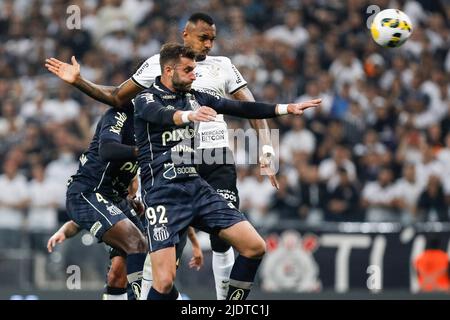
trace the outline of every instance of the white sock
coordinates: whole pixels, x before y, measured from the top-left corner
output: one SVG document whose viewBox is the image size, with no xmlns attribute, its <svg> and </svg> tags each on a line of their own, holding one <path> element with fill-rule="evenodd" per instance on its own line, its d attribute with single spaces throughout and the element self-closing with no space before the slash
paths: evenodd
<svg viewBox="0 0 450 320">
<path fill-rule="evenodd" d="M 231 272 L 234 262 L 234 251 L 232 247 L 229 250 L 223 253 L 215 252 L 213 250 L 212 264 L 215 281 L 217 300 L 225 300 L 228 292 L 229 280 Z"/>
<path fill-rule="evenodd" d="M 152 285 L 152 268 L 151 263 L 150 254 L 147 254 L 144 264 L 143 271 L 143 276 L 141 284 L 141 291 L 140 300 L 147 300 L 147 297 Z"/>
<path fill-rule="evenodd" d="M 103 294 L 103 300 L 128 300 L 128 296 L 127 293 L 125 293 L 117 295 L 108 294 L 104 293 L 106 294 Z"/>
<path fill-rule="evenodd" d="M 178 296 L 176 300 L 183 300 L 180 292 L 179 291 Z"/>
</svg>

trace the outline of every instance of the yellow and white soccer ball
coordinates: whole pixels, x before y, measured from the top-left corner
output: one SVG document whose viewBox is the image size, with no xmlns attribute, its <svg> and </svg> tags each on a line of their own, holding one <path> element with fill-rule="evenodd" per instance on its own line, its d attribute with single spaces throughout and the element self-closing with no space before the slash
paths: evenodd
<svg viewBox="0 0 450 320">
<path fill-rule="evenodd" d="M 376 43 L 383 47 L 390 48 L 398 47 L 405 43 L 412 34 L 413 28 L 410 18 L 403 12 L 397 9 L 386 9 L 379 12 L 374 18 L 371 27 L 371 31 L 372 37 Z"/>
</svg>

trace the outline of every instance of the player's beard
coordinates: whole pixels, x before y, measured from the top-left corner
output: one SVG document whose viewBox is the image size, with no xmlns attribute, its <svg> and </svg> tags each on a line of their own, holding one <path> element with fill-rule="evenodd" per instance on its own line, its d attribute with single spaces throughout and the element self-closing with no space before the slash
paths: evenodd
<svg viewBox="0 0 450 320">
<path fill-rule="evenodd" d="M 187 92 L 188 92 L 191 90 L 192 82 L 184 82 L 180 80 L 177 73 L 175 73 L 172 79 L 172 83 L 173 87 L 176 91 Z"/>
<path fill-rule="evenodd" d="M 197 54 L 195 58 L 196 61 L 202 61 L 206 59 L 207 54 L 206 53 L 204 54 Z"/>
</svg>

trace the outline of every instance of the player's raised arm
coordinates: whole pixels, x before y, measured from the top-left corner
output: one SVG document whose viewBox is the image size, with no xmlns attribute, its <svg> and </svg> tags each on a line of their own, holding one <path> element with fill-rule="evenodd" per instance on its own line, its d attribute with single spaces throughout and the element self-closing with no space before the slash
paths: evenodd
<svg viewBox="0 0 450 320">
<path fill-rule="evenodd" d="M 67 222 L 59 229 L 59 230 L 52 235 L 48 241 L 47 246 L 48 252 L 52 252 L 54 247 L 58 244 L 61 243 L 67 239 L 72 237 L 76 235 L 80 230 L 79 226 L 73 221 L 72 220 Z"/>
<path fill-rule="evenodd" d="M 123 107 L 143 89 L 143 88 L 138 85 L 130 78 L 117 87 L 115 86 L 104 86 L 93 83 L 83 78 L 80 73 L 80 66 L 73 55 L 71 59 L 72 64 L 65 63 L 55 58 L 46 59 L 45 67 L 51 72 L 66 82 L 74 86 L 87 95 L 96 100 L 114 107 Z"/>
</svg>

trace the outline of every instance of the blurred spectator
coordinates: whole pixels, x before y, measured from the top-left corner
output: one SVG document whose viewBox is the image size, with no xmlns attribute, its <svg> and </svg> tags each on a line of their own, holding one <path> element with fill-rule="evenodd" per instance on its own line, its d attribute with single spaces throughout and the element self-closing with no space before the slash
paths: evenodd
<svg viewBox="0 0 450 320">
<path fill-rule="evenodd" d="M 347 148 L 341 145 L 338 145 L 334 147 L 332 154 L 332 158 L 329 158 L 322 161 L 319 166 L 319 176 L 322 181 L 327 183 L 327 188 L 330 192 L 334 190 L 339 183 L 339 179 L 338 168 L 344 168 L 346 171 L 351 182 L 356 181 L 356 168 L 353 162 L 351 161 L 349 151 Z"/>
<path fill-rule="evenodd" d="M 295 152 L 304 152 L 308 154 L 312 154 L 315 149 L 316 145 L 316 140 L 314 136 L 305 126 L 305 120 L 299 117 L 295 117 L 297 118 L 292 119 L 292 128 L 289 132 L 285 134 L 281 141 L 280 149 L 281 153 L 280 155 L 283 160 L 288 162 L 292 162 L 292 157 Z"/>
<path fill-rule="evenodd" d="M 340 54 L 337 59 L 334 60 L 330 67 L 330 73 L 334 78 L 335 82 L 335 86 L 339 91 L 344 84 L 352 84 L 358 80 L 364 78 L 364 72 L 360 59 L 356 58 L 354 52 L 350 50 L 343 50 Z"/>
<path fill-rule="evenodd" d="M 298 166 L 299 175 L 300 203 L 299 213 L 301 218 L 311 223 L 316 223 L 321 221 L 324 217 L 325 204 L 327 203 L 327 197 L 326 184 L 321 181 L 318 167 L 310 165 Z"/>
<path fill-rule="evenodd" d="M 252 175 L 244 178 L 240 181 L 238 181 L 238 185 L 240 200 L 240 209 L 247 214 L 249 219 L 256 227 L 267 226 L 274 222 L 274 217 L 271 217 L 268 213 L 271 198 L 275 191 L 269 180 L 266 177 L 259 174 L 260 170 L 258 166 L 255 166 L 252 171 Z"/>
<path fill-rule="evenodd" d="M 422 160 L 416 164 L 416 176 L 419 184 L 424 186 L 428 183 L 429 177 L 433 175 L 440 178 L 442 174 L 445 170 L 441 162 L 437 160 L 434 152 L 432 147 L 425 143 L 422 147 Z"/>
<path fill-rule="evenodd" d="M 382 166 L 389 165 L 386 160 L 386 156 L 390 160 L 389 156 L 387 155 L 388 151 L 387 149 L 379 140 L 377 132 L 369 129 L 365 134 L 361 143 L 359 143 L 353 148 L 353 152 L 357 160 L 358 170 L 358 175 L 360 182 L 372 181 L 376 180 L 380 169 Z"/>
<path fill-rule="evenodd" d="M 395 207 L 395 190 L 393 184 L 393 174 L 391 169 L 385 167 L 379 172 L 377 181 L 371 182 L 367 182 L 362 191 L 362 207 L 366 209 L 366 221 L 371 222 L 400 222 L 401 218 Z"/>
<path fill-rule="evenodd" d="M 280 219 L 296 219 L 305 218 L 300 216 L 299 210 L 300 203 L 300 199 L 297 192 L 289 185 L 287 177 L 284 175 L 280 175 L 278 178 L 279 186 L 279 190 L 273 194 L 270 203 L 270 211 L 276 213 Z"/>
<path fill-rule="evenodd" d="M 418 180 L 416 174 L 416 166 L 411 163 L 405 163 L 403 167 L 402 173 L 402 177 L 397 180 L 394 185 L 395 193 L 395 199 L 396 205 L 401 211 L 401 218 L 404 223 L 410 223 L 417 220 L 417 204 L 424 187 Z"/>
<path fill-rule="evenodd" d="M 17 112 L 18 106 L 11 100 L 7 100 L 2 103 L 0 122 L 0 139 L 9 139 L 20 134 L 25 124 L 22 118 L 18 116 Z"/>
<path fill-rule="evenodd" d="M 57 202 L 55 196 L 58 192 L 59 187 L 50 181 L 45 179 L 45 175 L 44 167 L 40 164 L 35 164 L 32 168 L 32 180 L 29 182 L 28 189 L 30 200 L 28 215 L 27 227 L 31 232 L 48 231 L 52 231 L 56 229 L 58 225 L 57 214 Z"/>
<path fill-rule="evenodd" d="M 75 156 L 70 145 L 70 137 L 66 130 L 61 128 L 55 133 L 54 137 L 57 148 L 58 155 L 57 158 L 52 161 L 47 165 L 45 173 L 45 180 L 48 181 L 57 186 L 54 195 L 55 200 L 57 201 L 59 218 L 60 221 L 65 221 L 68 219 L 65 215 L 66 187 L 70 176 L 76 173 L 78 166 Z"/>
<path fill-rule="evenodd" d="M 119 28 L 127 32 L 133 30 L 133 23 L 130 15 L 128 15 L 126 10 L 121 6 L 123 0 L 104 0 L 100 8 L 97 13 L 96 33 L 95 35 L 97 39 L 102 38 L 106 34 L 110 32 Z"/>
<path fill-rule="evenodd" d="M 56 123 L 63 124 L 68 121 L 76 119 L 79 113 L 80 106 L 74 99 L 70 98 L 69 93 L 69 87 L 65 84 L 61 84 L 58 89 L 58 94 L 57 99 L 52 99 L 44 100 L 42 107 L 44 114 L 48 117 L 50 121 Z"/>
<path fill-rule="evenodd" d="M 448 212 L 449 206 L 448 202 L 445 197 L 442 185 L 439 176 L 430 176 L 427 184 L 425 189 L 420 196 L 417 207 L 418 211 L 418 215 L 421 220 L 426 221 L 449 221 Z"/>
<path fill-rule="evenodd" d="M 355 221 L 361 220 L 359 206 L 359 192 L 355 184 L 350 179 L 346 170 L 340 166 L 337 170 L 339 177 L 339 183 L 335 188 L 328 196 L 328 200 L 324 218 L 328 221 Z"/>
<path fill-rule="evenodd" d="M 270 29 L 266 31 L 267 38 L 273 40 L 282 42 L 287 44 L 294 48 L 299 48 L 303 46 L 308 40 L 309 36 L 307 30 L 302 26 L 300 13 L 296 11 L 288 11 L 285 17 L 284 24 L 282 25 L 275 26 Z"/>
<path fill-rule="evenodd" d="M 18 164 L 12 159 L 7 159 L 3 165 L 3 173 L 0 177 L 0 197 L 0 228 L 14 230 L 22 230 L 25 215 L 25 211 L 29 203 L 29 198 L 26 178 L 18 172 Z"/>
</svg>

